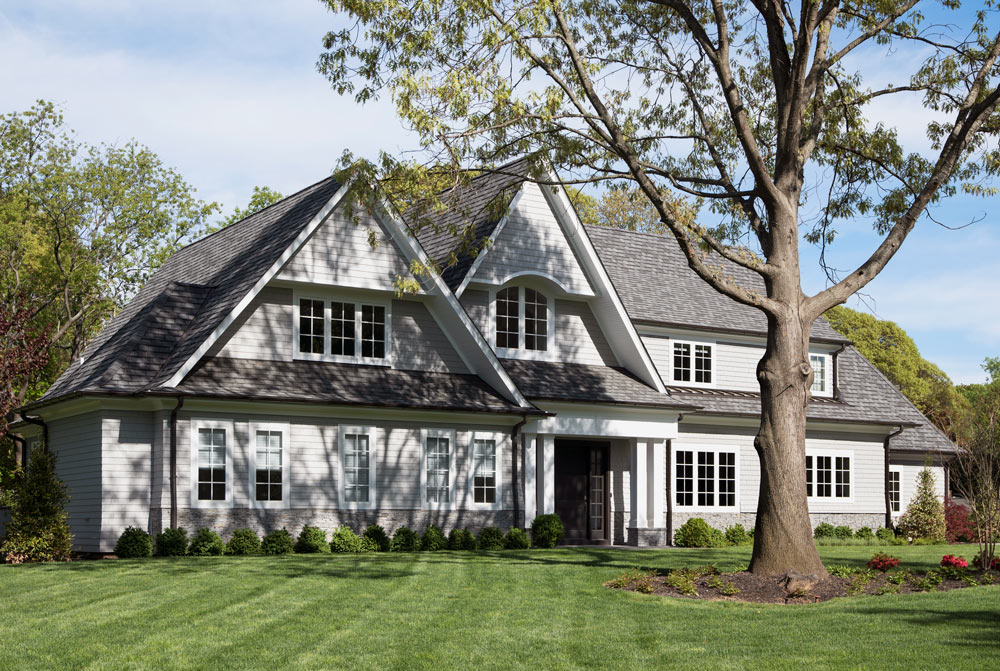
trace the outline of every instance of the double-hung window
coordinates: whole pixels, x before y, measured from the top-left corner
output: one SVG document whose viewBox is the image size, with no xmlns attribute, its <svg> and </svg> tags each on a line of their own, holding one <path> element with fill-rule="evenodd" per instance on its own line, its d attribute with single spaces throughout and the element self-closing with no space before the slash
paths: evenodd
<svg viewBox="0 0 1000 671">
<path fill-rule="evenodd" d="M 232 458 L 233 424 L 227 421 L 207 420 L 191 420 L 191 457 L 192 507 L 214 507 L 230 505 L 232 500 Z"/>
<path fill-rule="evenodd" d="M 494 313 L 495 345 L 498 350 L 517 350 L 535 352 L 545 352 L 550 351 L 553 321 L 551 300 L 540 291 L 526 287 L 513 286 L 497 291 L 494 302 Z"/>
<path fill-rule="evenodd" d="M 446 429 L 425 429 L 421 431 L 422 447 L 421 489 L 424 508 L 433 509 L 449 509 L 454 507 L 455 500 L 454 473 L 454 462 L 456 442 L 456 431 Z"/>
<path fill-rule="evenodd" d="M 350 509 L 362 509 L 373 508 L 375 501 L 375 474 L 376 464 L 375 431 L 372 427 L 355 427 L 341 426 L 338 433 L 340 472 L 339 500 L 342 507 Z"/>
<path fill-rule="evenodd" d="M 477 432 L 473 436 L 471 446 L 470 487 L 472 502 L 475 507 L 498 507 L 501 501 L 500 478 L 500 434 L 482 433 Z"/>
<path fill-rule="evenodd" d="M 813 382 L 811 388 L 811 393 L 823 395 L 830 393 L 830 385 L 828 381 L 828 356 L 825 354 L 809 354 L 810 364 L 813 370 Z"/>
<path fill-rule="evenodd" d="M 390 327 L 391 317 L 388 303 L 298 297 L 296 301 L 296 357 L 360 363 L 388 363 L 391 348 Z"/>
<path fill-rule="evenodd" d="M 672 345 L 672 377 L 674 382 L 686 384 L 709 385 L 713 384 L 713 356 L 714 346 L 710 344 L 674 341 Z"/>
<path fill-rule="evenodd" d="M 890 509 L 892 513 L 898 513 L 901 509 L 901 476 L 900 471 L 896 470 L 889 471 L 888 490 Z"/>
<path fill-rule="evenodd" d="M 258 507 L 287 507 L 289 499 L 288 465 L 289 431 L 288 424 L 280 423 L 250 423 L 250 457 L 251 461 L 250 474 L 250 490 L 253 503 Z"/>
<path fill-rule="evenodd" d="M 852 499 L 852 457 L 851 453 L 833 452 L 828 453 L 813 451 L 809 451 L 805 457 L 806 465 L 806 483 L 807 497 L 815 499 Z"/>
<path fill-rule="evenodd" d="M 702 450 L 686 449 L 677 449 L 674 454 L 674 502 L 679 507 L 701 509 L 712 509 L 716 508 L 733 509 L 737 507 L 737 451 L 725 449 Z"/>
</svg>

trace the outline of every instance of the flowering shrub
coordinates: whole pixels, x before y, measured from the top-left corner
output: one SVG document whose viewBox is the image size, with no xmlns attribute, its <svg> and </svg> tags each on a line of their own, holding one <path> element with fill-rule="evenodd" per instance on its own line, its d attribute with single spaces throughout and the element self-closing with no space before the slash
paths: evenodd
<svg viewBox="0 0 1000 671">
<path fill-rule="evenodd" d="M 974 566 L 981 569 L 985 569 L 984 563 L 985 563 L 981 553 L 975 556 L 972 562 Z M 993 557 L 988 569 L 1000 571 L 1000 557 Z"/>
<path fill-rule="evenodd" d="M 971 542 L 975 540 L 975 529 L 970 516 L 970 509 L 966 506 L 956 502 L 950 497 L 945 497 L 944 508 L 946 524 L 946 538 L 949 543 Z"/>
<path fill-rule="evenodd" d="M 881 553 L 876 553 L 867 563 L 868 568 L 885 572 L 900 565 L 900 558 Z"/>
<path fill-rule="evenodd" d="M 944 567 L 961 568 L 968 568 L 968 562 L 961 556 L 944 555 L 941 560 L 940 566 Z"/>
</svg>

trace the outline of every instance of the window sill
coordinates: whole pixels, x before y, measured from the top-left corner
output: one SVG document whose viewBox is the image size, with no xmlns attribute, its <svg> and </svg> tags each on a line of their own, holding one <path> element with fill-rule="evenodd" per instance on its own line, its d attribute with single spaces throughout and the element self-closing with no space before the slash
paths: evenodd
<svg viewBox="0 0 1000 671">
<path fill-rule="evenodd" d="M 349 357 L 345 356 L 311 354 L 298 352 L 293 355 L 293 360 L 302 361 L 310 361 L 332 363 L 344 363 L 349 364 L 388 367 L 392 367 L 392 361 L 390 357 L 380 358 Z"/>
</svg>

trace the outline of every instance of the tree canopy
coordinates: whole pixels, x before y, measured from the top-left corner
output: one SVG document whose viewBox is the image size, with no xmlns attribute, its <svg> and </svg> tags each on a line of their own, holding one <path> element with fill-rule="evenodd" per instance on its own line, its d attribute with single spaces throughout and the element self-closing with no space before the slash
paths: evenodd
<svg viewBox="0 0 1000 671">
<path fill-rule="evenodd" d="M 229 226 L 285 198 L 282 194 L 266 186 L 253 186 L 253 192 L 245 208 L 235 207 L 233 211 L 216 224 L 210 226 L 209 232 L 213 232 Z"/>
</svg>

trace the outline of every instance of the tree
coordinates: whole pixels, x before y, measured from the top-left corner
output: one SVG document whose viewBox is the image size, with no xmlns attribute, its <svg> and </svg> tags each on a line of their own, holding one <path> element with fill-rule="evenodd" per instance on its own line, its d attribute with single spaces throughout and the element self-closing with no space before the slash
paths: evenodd
<svg viewBox="0 0 1000 671">
<path fill-rule="evenodd" d="M 958 423 L 967 406 L 967 402 L 940 368 L 923 358 L 911 337 L 894 322 L 880 320 L 869 314 L 859 312 L 843 306 L 837 306 L 827 311 L 825 316 L 833 328 L 854 342 L 860 352 L 884 375 L 926 416 L 940 429 L 954 439 Z"/>
<path fill-rule="evenodd" d="M 17 390 L 18 405 L 40 394 L 82 350 L 91 336 L 137 291 L 151 274 L 173 251 L 203 232 L 208 216 L 218 208 L 195 198 L 194 191 L 175 170 L 166 167 L 152 151 L 133 141 L 120 146 L 109 145 L 89 146 L 78 143 L 64 125 L 61 113 L 51 103 L 40 101 L 28 111 L 0 115 L 0 298 L 8 314 L 16 312 L 21 297 L 25 297 L 33 312 L 31 324 L 36 333 L 41 325 L 51 324 L 49 362 L 41 376 Z"/>
<path fill-rule="evenodd" d="M 285 198 L 282 194 L 273 190 L 266 186 L 254 186 L 253 191 L 246 208 L 235 207 L 231 214 L 222 219 L 218 224 L 210 227 L 209 231 L 212 232 L 223 229 Z"/>
<path fill-rule="evenodd" d="M 943 505 L 936 495 L 934 477 L 930 469 L 926 467 L 919 472 L 916 490 L 906 510 L 899 520 L 898 529 L 902 535 L 915 539 L 928 539 L 934 542 L 941 543 L 945 542 L 946 536 L 946 523 Z"/>
<path fill-rule="evenodd" d="M 961 190 L 990 195 L 1000 159 L 986 138 L 997 130 L 997 63 L 1000 41 L 991 11 L 954 13 L 958 0 L 934 8 L 950 16 L 925 21 L 917 0 L 784 2 L 773 0 L 625 0 L 621 2 L 555 0 L 533 3 L 495 1 L 322 0 L 350 26 L 327 33 L 318 66 L 338 93 L 352 93 L 360 104 L 389 94 L 401 118 L 418 134 L 424 153 L 417 161 L 383 154 L 372 163 L 344 161 L 343 177 L 358 177 L 352 187 L 355 200 L 376 198 L 370 179 L 379 178 L 393 206 L 424 196 L 443 168 L 456 184 L 469 168 L 494 169 L 515 157 L 534 156 L 530 177 L 540 183 L 610 183 L 642 191 L 698 276 L 722 294 L 761 311 L 769 323 L 766 350 L 757 368 L 763 412 L 755 444 L 762 469 L 751 570 L 760 574 L 826 573 L 812 540 L 805 487 L 805 413 L 813 374 L 808 359 L 809 330 L 817 317 L 867 285 L 888 263 L 928 207 Z M 871 255 L 845 276 L 830 269 L 831 284 L 812 296 L 803 293 L 800 274 L 800 226 L 807 240 L 825 248 L 834 241 L 840 223 L 867 218 L 880 239 Z M 932 156 L 905 150 L 895 128 L 868 119 L 870 102 L 895 96 L 931 111 Z M 876 47 L 907 51 L 893 63 L 904 84 L 869 81 L 854 67 L 868 67 Z M 674 212 L 667 194 L 703 203 L 703 220 L 687 222 Z M 545 162 L 559 167 L 561 177 L 550 177 Z M 740 283 L 747 272 L 757 280 Z"/>
<path fill-rule="evenodd" d="M 71 553 L 72 537 L 65 508 L 69 498 L 66 485 L 57 478 L 55 470 L 56 457 L 43 446 L 37 446 L 32 450 L 26 471 L 15 485 L 10 507 L 10 518 L 6 526 L 6 534 L 0 547 L 0 555 L 9 563 L 68 560 Z"/>
<path fill-rule="evenodd" d="M 32 325 L 34 310 L 28 306 L 26 299 L 22 296 L 16 299 L 13 306 L 5 302 L 0 303 L 0 452 L 0 497 L 8 490 L 17 467 L 23 459 L 17 448 L 7 443 L 9 423 L 16 408 L 20 405 L 21 391 L 33 384 L 48 361 L 49 338 L 46 327 L 35 333 Z"/>
</svg>

